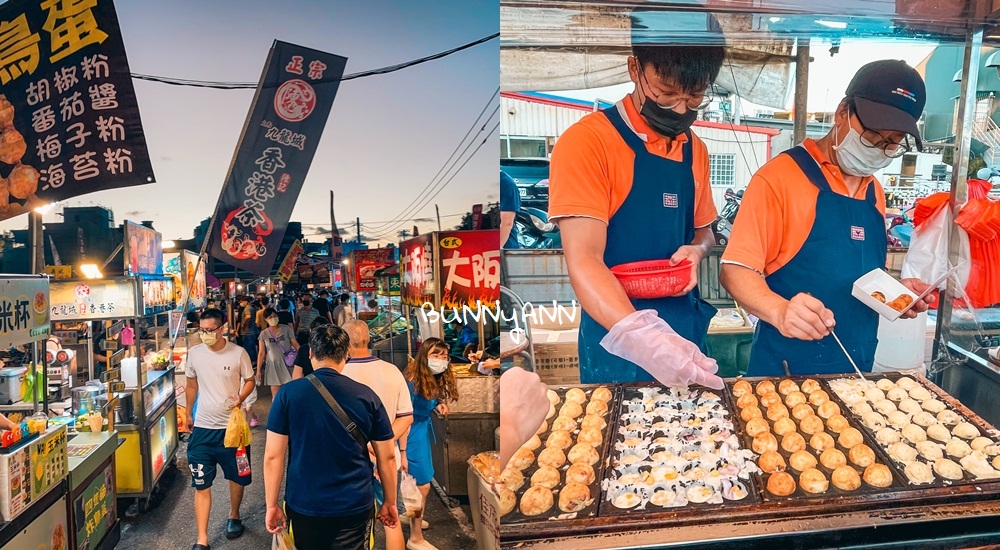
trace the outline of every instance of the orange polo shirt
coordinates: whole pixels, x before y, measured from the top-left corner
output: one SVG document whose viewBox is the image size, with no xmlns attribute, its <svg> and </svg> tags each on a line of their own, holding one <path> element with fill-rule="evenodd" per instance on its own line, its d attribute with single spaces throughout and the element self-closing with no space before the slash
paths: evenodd
<svg viewBox="0 0 1000 550">
<path fill-rule="evenodd" d="M 549 187 L 549 219 L 565 217 L 590 217 L 607 223 L 626 200 L 632 185 L 635 154 L 604 113 L 596 112 L 586 116 L 566 130 L 556 143 L 551 157 Z M 704 142 L 692 133 L 692 168 L 694 179 L 695 228 L 709 226 L 718 216 L 710 188 L 708 152 Z M 615 105 L 632 130 L 645 142 L 647 150 L 652 154 L 675 161 L 683 161 L 683 144 L 687 142 L 685 134 L 669 140 L 654 132 L 636 110 L 627 96 Z"/>
<path fill-rule="evenodd" d="M 808 237 L 816 220 L 816 207 L 819 189 L 808 180 L 790 156 L 780 154 L 760 168 L 752 178 L 745 192 L 729 242 L 722 257 L 722 262 L 741 265 L 766 275 L 772 274 L 788 263 L 801 249 Z M 818 164 L 834 192 L 844 196 L 851 196 L 840 169 L 820 151 L 814 139 L 806 139 L 802 145 Z M 884 217 L 886 207 L 884 191 L 876 179 L 860 186 L 853 198 L 865 201 L 870 186 L 875 186 L 876 206 Z"/>
</svg>

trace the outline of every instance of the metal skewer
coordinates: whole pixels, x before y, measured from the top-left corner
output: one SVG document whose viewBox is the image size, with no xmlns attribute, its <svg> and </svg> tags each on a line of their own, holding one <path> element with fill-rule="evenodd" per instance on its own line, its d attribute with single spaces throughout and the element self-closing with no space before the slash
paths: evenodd
<svg viewBox="0 0 1000 550">
<path fill-rule="evenodd" d="M 831 329 L 831 334 L 843 352 L 858 375 L 862 380 L 867 382 L 867 379 L 863 376 L 862 372 L 856 364 L 845 347 L 840 340 L 835 331 Z"/>
</svg>

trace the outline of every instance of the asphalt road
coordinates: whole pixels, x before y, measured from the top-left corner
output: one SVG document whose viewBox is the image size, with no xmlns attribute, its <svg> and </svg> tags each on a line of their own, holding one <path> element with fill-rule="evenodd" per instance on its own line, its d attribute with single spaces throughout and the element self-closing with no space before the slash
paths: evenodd
<svg viewBox="0 0 1000 550">
<path fill-rule="evenodd" d="M 177 467 L 169 469 L 161 480 L 158 493 L 151 499 L 150 509 L 134 518 L 124 518 L 124 513 L 130 501 L 119 501 L 119 513 L 123 518 L 122 538 L 117 548 L 123 550 L 187 550 L 197 541 L 193 504 L 194 491 L 191 487 L 186 458 L 186 443 L 181 441 L 177 453 Z M 271 549 L 271 536 L 265 529 L 265 506 L 263 476 L 263 446 L 267 414 L 271 399 L 267 389 L 261 391 L 254 408 L 261 420 L 260 425 L 253 429 L 253 441 L 251 456 L 254 481 L 246 490 L 241 512 L 246 530 L 243 536 L 235 540 L 227 540 L 224 533 L 229 507 L 228 484 L 221 479 L 221 474 L 212 488 L 212 509 L 209 530 L 209 543 L 212 549 L 267 550 Z M 442 550 L 470 550 L 476 548 L 468 506 L 449 508 L 433 490 L 428 500 L 425 517 L 432 527 L 424 532 L 426 539 Z M 384 533 L 381 527 L 376 527 L 376 548 L 384 548 Z"/>
</svg>

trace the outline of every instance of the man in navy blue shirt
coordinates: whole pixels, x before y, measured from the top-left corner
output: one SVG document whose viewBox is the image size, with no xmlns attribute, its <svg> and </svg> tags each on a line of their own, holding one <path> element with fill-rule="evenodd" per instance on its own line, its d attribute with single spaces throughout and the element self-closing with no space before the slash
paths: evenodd
<svg viewBox="0 0 1000 550">
<path fill-rule="evenodd" d="M 517 248 L 521 248 L 517 238 L 517 233 L 514 227 L 514 222 L 516 214 L 520 209 L 520 198 L 519 191 L 514 181 L 511 177 L 501 170 L 500 173 L 500 215 L 501 219 L 500 228 L 500 237 L 504 249 Z"/>
<path fill-rule="evenodd" d="M 267 506 L 266 522 L 269 532 L 276 533 L 290 522 L 298 550 L 367 550 L 373 526 L 375 496 L 372 483 L 373 471 L 367 449 L 355 440 L 310 379 L 298 379 L 284 385 L 273 401 L 268 421 L 264 468 L 265 493 Z M 385 491 L 385 499 L 376 518 L 391 529 L 398 523 L 396 473 L 392 427 L 383 404 L 371 389 L 341 374 L 348 358 L 349 338 L 344 329 L 331 325 L 314 328 L 309 339 L 310 356 L 315 376 L 338 403 L 363 436 L 370 442 L 375 452 L 377 469 Z M 284 510 L 279 506 L 278 496 L 285 467 L 286 451 L 289 457 Z"/>
</svg>

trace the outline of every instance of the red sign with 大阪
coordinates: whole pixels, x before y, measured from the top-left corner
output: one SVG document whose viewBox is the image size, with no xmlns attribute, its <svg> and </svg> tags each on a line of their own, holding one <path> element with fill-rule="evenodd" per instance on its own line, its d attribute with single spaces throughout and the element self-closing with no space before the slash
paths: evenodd
<svg viewBox="0 0 1000 550">
<path fill-rule="evenodd" d="M 499 232 L 495 230 L 483 230 L 479 231 L 463 231 L 441 232 L 434 234 L 437 240 L 439 257 L 435 260 L 439 263 L 441 308 L 460 308 L 464 306 L 475 307 L 479 301 L 485 306 L 495 307 L 495 303 L 500 297 L 500 255 Z"/>
<path fill-rule="evenodd" d="M 420 307 L 425 303 L 434 303 L 435 299 L 434 272 L 433 234 L 427 234 L 400 243 L 401 302 L 409 306 Z"/>
</svg>

